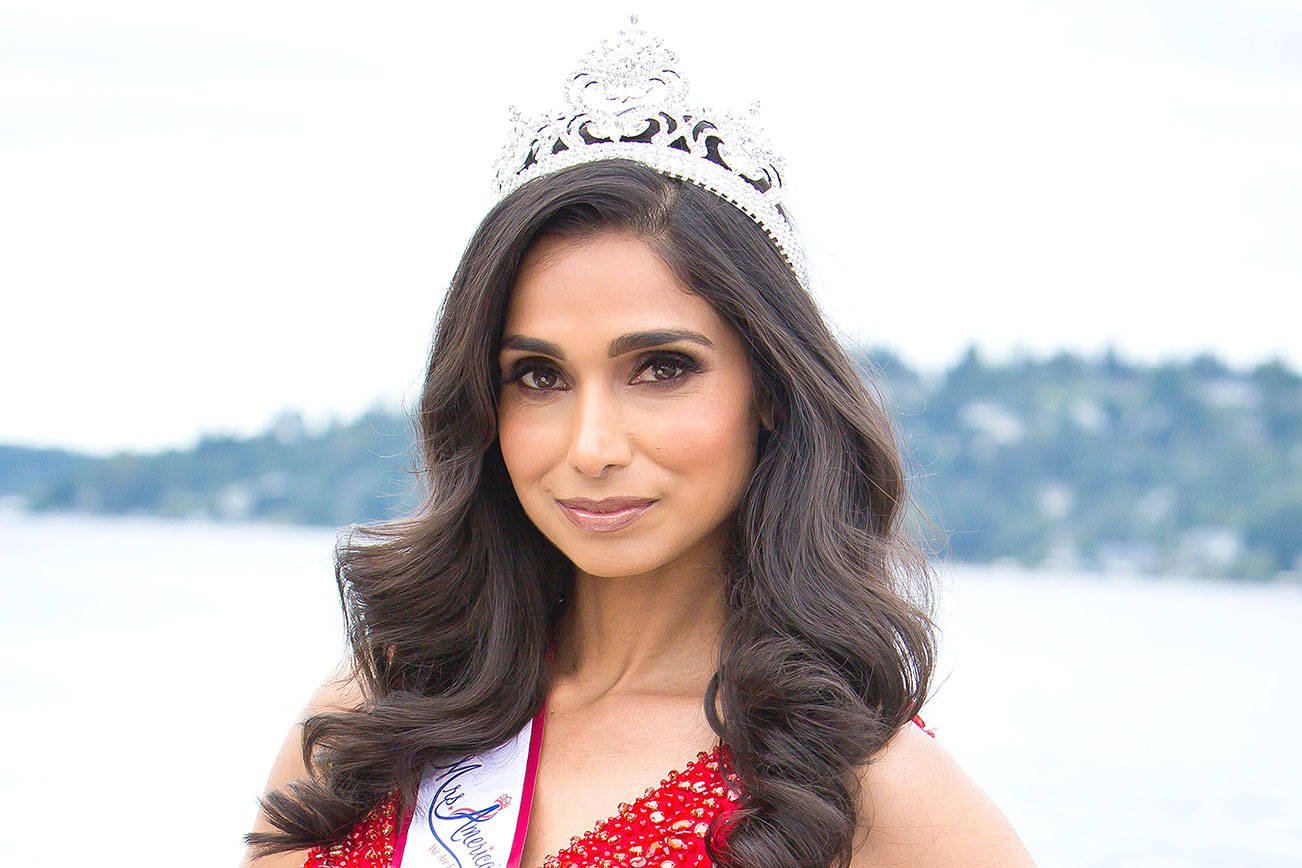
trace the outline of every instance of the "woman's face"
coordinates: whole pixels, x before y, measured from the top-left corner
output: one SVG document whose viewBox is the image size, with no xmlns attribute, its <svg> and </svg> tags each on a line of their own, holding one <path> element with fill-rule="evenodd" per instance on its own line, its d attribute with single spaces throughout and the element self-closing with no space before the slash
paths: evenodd
<svg viewBox="0 0 1302 868">
<path fill-rule="evenodd" d="M 505 465 L 525 512 L 545 536 L 582 571 L 596 576 L 629 576 L 717 556 L 756 461 L 759 418 L 750 363 L 740 338 L 704 299 L 687 292 L 652 249 L 632 235 L 605 233 L 586 239 L 540 238 L 526 255 L 511 293 L 500 348 L 499 440 Z"/>
</svg>

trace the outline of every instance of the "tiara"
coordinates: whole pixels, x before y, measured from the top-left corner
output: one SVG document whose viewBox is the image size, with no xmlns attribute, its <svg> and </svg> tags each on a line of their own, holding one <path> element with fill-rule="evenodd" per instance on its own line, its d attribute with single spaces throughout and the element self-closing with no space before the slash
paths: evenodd
<svg viewBox="0 0 1302 868">
<path fill-rule="evenodd" d="M 768 142 L 758 122 L 759 102 L 752 103 L 747 117 L 690 105 L 686 80 L 677 70 L 677 58 L 660 40 L 639 27 L 633 15 L 614 41 L 605 40 L 588 54 L 568 80 L 564 92 L 567 109 L 528 117 L 512 106 L 512 130 L 496 164 L 494 188 L 499 200 L 533 179 L 574 165 L 618 157 L 642 163 L 664 174 L 697 184 L 730 202 L 766 231 L 802 285 L 808 288 L 809 273 L 803 245 L 782 203 L 782 162 Z"/>
</svg>

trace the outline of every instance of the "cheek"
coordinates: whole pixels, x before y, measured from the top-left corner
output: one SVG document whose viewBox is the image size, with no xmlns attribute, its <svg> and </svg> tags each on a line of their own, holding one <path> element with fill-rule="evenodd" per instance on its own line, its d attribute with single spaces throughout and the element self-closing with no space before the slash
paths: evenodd
<svg viewBox="0 0 1302 868">
<path fill-rule="evenodd" d="M 498 418 L 498 440 L 504 463 L 508 473 L 519 494 L 524 483 L 539 476 L 543 470 L 547 453 L 544 431 L 536 424 L 528 424 L 524 414 L 515 413 L 508 408 L 502 408 Z"/>
<path fill-rule="evenodd" d="M 756 429 L 746 406 L 737 406 L 735 400 L 715 398 L 696 402 L 692 406 L 656 415 L 648 428 L 655 433 L 647 445 L 662 466 L 702 480 L 710 480 L 721 486 L 735 484 L 739 475 L 745 478 L 754 463 Z"/>
</svg>

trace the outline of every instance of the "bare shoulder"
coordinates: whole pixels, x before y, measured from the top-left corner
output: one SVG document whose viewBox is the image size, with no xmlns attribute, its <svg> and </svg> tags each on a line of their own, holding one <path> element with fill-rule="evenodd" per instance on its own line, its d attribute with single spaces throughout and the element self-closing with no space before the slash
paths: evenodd
<svg viewBox="0 0 1302 868">
<path fill-rule="evenodd" d="M 339 662 L 334 670 L 316 689 L 309 700 L 303 712 L 302 719 L 321 711 L 351 709 L 362 705 L 364 701 L 363 691 L 350 662 L 346 659 Z"/>
<path fill-rule="evenodd" d="M 1035 865 L 1029 853 L 1004 814 L 962 769 L 943 746 L 911 722 L 900 730 L 863 770 L 859 812 L 861 828 L 867 827 L 867 835 L 860 834 L 850 868 L 876 868 L 942 866 L 993 866 L 1004 868 Z"/>
<path fill-rule="evenodd" d="M 303 721 L 314 714 L 325 711 L 351 709 L 360 706 L 364 700 L 363 692 L 348 661 L 344 659 L 319 685 L 308 700 L 298 720 L 290 729 L 273 763 L 265 788 L 267 792 L 280 788 L 292 780 L 306 776 L 307 771 L 302 758 L 301 746 Z M 246 852 L 240 868 L 297 868 L 302 865 L 307 855 L 306 851 L 279 854 L 255 859 L 250 850 Z M 272 831 L 272 827 L 259 809 L 253 827 L 254 831 Z"/>
</svg>

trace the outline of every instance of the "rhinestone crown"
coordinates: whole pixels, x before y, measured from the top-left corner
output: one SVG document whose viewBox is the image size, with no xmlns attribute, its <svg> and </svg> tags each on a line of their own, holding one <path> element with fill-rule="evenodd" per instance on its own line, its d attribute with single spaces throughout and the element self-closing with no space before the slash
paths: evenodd
<svg viewBox="0 0 1302 868">
<path fill-rule="evenodd" d="M 569 79 L 564 92 L 567 108 L 561 112 L 529 116 L 511 108 L 512 131 L 495 167 L 495 192 L 500 199 L 532 179 L 575 165 L 611 158 L 631 159 L 664 173 L 696 184 L 734 204 L 767 232 L 803 286 L 809 288 L 807 260 L 796 230 L 782 205 L 782 161 L 769 145 L 758 122 L 759 102 L 752 103 L 748 118 L 687 103 L 688 81 L 677 71 L 677 58 L 661 41 L 638 26 L 634 15 L 613 42 L 606 40 L 592 50 Z"/>
</svg>

